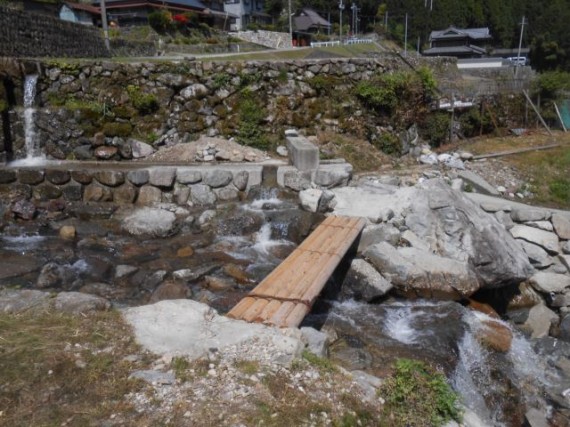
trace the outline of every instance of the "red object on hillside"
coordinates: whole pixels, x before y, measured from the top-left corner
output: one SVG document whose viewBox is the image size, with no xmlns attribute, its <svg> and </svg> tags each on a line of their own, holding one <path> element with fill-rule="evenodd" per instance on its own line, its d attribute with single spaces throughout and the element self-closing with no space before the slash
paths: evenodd
<svg viewBox="0 0 570 427">
<path fill-rule="evenodd" d="M 172 19 L 176 22 L 181 24 L 185 24 L 188 23 L 188 19 L 185 15 L 181 14 L 177 14 L 179 15 L 174 15 Z"/>
</svg>

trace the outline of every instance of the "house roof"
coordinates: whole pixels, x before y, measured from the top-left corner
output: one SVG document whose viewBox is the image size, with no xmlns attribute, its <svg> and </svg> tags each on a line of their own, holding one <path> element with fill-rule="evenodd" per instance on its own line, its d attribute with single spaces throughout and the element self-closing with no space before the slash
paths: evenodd
<svg viewBox="0 0 570 427">
<path fill-rule="evenodd" d="M 64 2 L 65 5 L 71 9 L 76 10 L 80 10 L 88 12 L 92 14 L 100 14 L 100 9 L 91 5 L 82 3 L 66 2 Z"/>
<path fill-rule="evenodd" d="M 446 29 L 439 31 L 432 31 L 430 35 L 430 40 L 439 39 L 437 40 L 450 39 L 463 38 L 467 37 L 474 40 L 491 40 L 492 38 L 488 27 L 478 28 L 462 29 L 451 26 Z"/>
<path fill-rule="evenodd" d="M 486 50 L 477 46 L 471 45 L 466 45 L 462 46 L 436 47 L 427 49 L 422 52 L 423 55 L 434 56 L 452 56 L 466 54 L 471 54 L 482 55 L 486 54 Z"/>
<path fill-rule="evenodd" d="M 301 31 L 305 31 L 311 28 L 323 27 L 327 28 L 331 26 L 330 22 L 320 16 L 317 12 L 312 9 L 308 8 L 303 8 L 299 14 L 293 18 L 294 24 L 295 29 Z"/>
<path fill-rule="evenodd" d="M 166 7 L 170 9 L 186 10 L 193 9 L 203 10 L 207 7 L 199 0 L 125 0 L 107 0 L 105 1 L 107 9 L 138 6 L 147 6 Z M 99 0 L 94 0 L 93 3 L 99 5 L 101 1 Z"/>
</svg>

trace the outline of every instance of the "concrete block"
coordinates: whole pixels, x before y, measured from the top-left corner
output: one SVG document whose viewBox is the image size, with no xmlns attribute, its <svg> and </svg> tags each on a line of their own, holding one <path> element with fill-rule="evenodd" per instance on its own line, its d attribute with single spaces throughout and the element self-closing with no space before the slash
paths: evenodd
<svg viewBox="0 0 570 427">
<path fill-rule="evenodd" d="M 316 146 L 303 137 L 291 137 L 287 137 L 287 145 L 291 162 L 299 171 L 309 171 L 316 170 L 319 166 L 319 150 Z"/>
</svg>

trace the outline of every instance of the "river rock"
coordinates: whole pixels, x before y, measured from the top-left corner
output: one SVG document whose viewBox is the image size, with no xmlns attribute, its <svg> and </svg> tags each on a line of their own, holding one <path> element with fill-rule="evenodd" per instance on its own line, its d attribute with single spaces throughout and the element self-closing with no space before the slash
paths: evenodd
<svg viewBox="0 0 570 427">
<path fill-rule="evenodd" d="M 106 160 L 108 160 L 114 157 L 118 153 L 118 149 L 117 147 L 109 146 L 100 146 L 95 149 L 94 154 L 97 159 Z"/>
<path fill-rule="evenodd" d="M 48 169 L 46 172 L 46 176 L 47 180 L 53 184 L 57 185 L 61 185 L 65 184 L 70 181 L 71 177 L 70 172 L 66 170 L 56 169 Z"/>
<path fill-rule="evenodd" d="M 75 314 L 86 313 L 96 311 L 102 311 L 110 309 L 111 303 L 106 299 L 97 296 L 79 292 L 60 292 L 55 298 L 53 304 L 55 310 L 63 312 Z"/>
<path fill-rule="evenodd" d="M 401 235 L 398 229 L 391 224 L 379 224 L 377 225 L 370 225 L 365 227 L 361 235 L 358 248 L 358 252 L 362 252 L 372 245 L 382 242 L 387 242 L 396 247 L 400 239 Z"/>
<path fill-rule="evenodd" d="M 240 197 L 239 196 L 237 189 L 233 188 L 233 186 L 226 186 L 228 187 L 218 188 L 214 189 L 214 193 L 216 194 L 218 200 L 223 201 L 227 201 L 236 200 Z"/>
<path fill-rule="evenodd" d="M 233 180 L 233 176 L 231 172 L 226 170 L 212 170 L 214 171 L 209 171 L 203 174 L 203 183 L 213 188 L 223 187 L 229 184 Z"/>
<path fill-rule="evenodd" d="M 312 353 L 320 357 L 327 357 L 327 349 L 329 340 L 327 334 L 310 327 L 305 327 L 300 328 L 302 342 L 305 343 L 306 348 Z"/>
<path fill-rule="evenodd" d="M 514 295 L 511 299 L 508 304 L 508 310 L 510 311 L 519 309 L 532 307 L 543 302 L 542 297 L 534 289 L 528 282 L 523 282 L 518 285 L 518 293 Z"/>
<path fill-rule="evenodd" d="M 33 290 L 25 289 L 21 290 L 11 289 L 2 289 L 0 292 L 0 313 L 11 313 L 16 314 L 31 310 L 46 310 L 51 305 L 51 296 L 49 292 L 44 292 L 37 290 Z"/>
<path fill-rule="evenodd" d="M 183 169 L 178 169 L 177 174 L 177 181 L 182 184 L 194 184 L 200 182 L 202 179 L 202 173 L 199 171 L 192 170 L 181 168 Z"/>
<path fill-rule="evenodd" d="M 113 187 L 119 186 L 125 182 L 125 178 L 124 173 L 120 171 L 110 170 L 106 170 L 95 173 L 95 177 L 101 184 Z"/>
<path fill-rule="evenodd" d="M 113 194 L 110 188 L 101 185 L 96 183 L 93 183 L 86 186 L 84 190 L 83 197 L 84 202 L 103 202 L 112 201 Z"/>
<path fill-rule="evenodd" d="M 241 171 L 236 173 L 233 177 L 233 183 L 236 188 L 240 191 L 242 191 L 246 190 L 249 178 L 249 173 L 246 171 Z"/>
<path fill-rule="evenodd" d="M 556 234 L 535 228 L 523 225 L 516 225 L 509 230 L 513 237 L 524 240 L 542 247 L 551 254 L 555 254 L 559 253 L 559 245 L 558 238 Z"/>
<path fill-rule="evenodd" d="M 36 185 L 44 181 L 44 171 L 35 169 L 19 169 L 18 172 L 18 181 L 23 184 Z"/>
<path fill-rule="evenodd" d="M 570 240 L 570 220 L 566 217 L 560 214 L 554 214 L 551 219 L 554 229 L 559 238 L 565 240 Z"/>
<path fill-rule="evenodd" d="M 37 212 L 35 204 L 28 200 L 22 200 L 17 201 L 12 205 L 11 210 L 17 218 L 20 218 L 26 220 L 32 220 L 35 216 Z"/>
<path fill-rule="evenodd" d="M 543 269 L 548 267 L 553 264 L 553 260 L 543 248 L 534 244 L 528 242 L 524 240 L 519 240 L 519 242 L 523 248 L 529 259 L 531 264 L 536 268 Z"/>
<path fill-rule="evenodd" d="M 170 188 L 173 186 L 176 175 L 176 169 L 167 167 L 154 167 L 149 172 L 149 183 L 154 186 L 161 188 Z"/>
<path fill-rule="evenodd" d="M 180 96 L 181 96 L 186 100 L 196 99 L 200 99 L 204 97 L 208 94 L 208 88 L 202 84 L 196 83 L 185 88 L 180 92 Z"/>
<path fill-rule="evenodd" d="M 150 304 L 160 301 L 164 300 L 185 299 L 190 296 L 191 292 L 187 285 L 183 283 L 176 281 L 168 281 L 159 285 L 154 291 L 149 301 Z"/>
<path fill-rule="evenodd" d="M 37 288 L 42 288 L 55 287 L 60 286 L 66 282 L 69 277 L 68 271 L 65 267 L 60 265 L 55 262 L 49 262 L 43 266 L 38 277 L 36 284 Z"/>
<path fill-rule="evenodd" d="M 137 341 L 147 350 L 159 355 L 174 354 L 187 357 L 192 361 L 208 354 L 213 347 L 221 351 L 228 346 L 245 347 L 249 348 L 256 339 L 262 349 L 267 344 L 272 351 L 271 358 L 275 363 L 288 365 L 297 356 L 301 354 L 304 345 L 300 339 L 286 335 L 276 328 L 271 328 L 264 325 L 234 320 L 217 314 L 211 307 L 192 300 L 169 300 L 150 305 L 128 308 L 123 311 L 124 317 L 133 328 Z"/>
<path fill-rule="evenodd" d="M 139 270 L 139 268 L 135 266 L 121 264 L 116 266 L 115 271 L 115 278 L 120 278 L 127 277 L 135 273 Z"/>
<path fill-rule="evenodd" d="M 562 319 L 559 326 L 559 338 L 565 341 L 570 342 L 570 314 L 566 314 Z"/>
<path fill-rule="evenodd" d="M 341 296 L 345 299 L 349 299 L 364 300 L 369 302 L 388 293 L 394 286 L 387 280 L 372 266 L 367 262 L 361 259 L 354 259 L 351 263 L 350 267 L 341 286 Z"/>
<path fill-rule="evenodd" d="M 215 210 L 206 210 L 202 212 L 197 221 L 197 224 L 201 227 L 203 227 L 207 225 L 216 217 L 217 213 Z"/>
<path fill-rule="evenodd" d="M 563 292 L 570 287 L 570 276 L 562 274 L 551 273 L 547 272 L 538 272 L 529 279 L 529 281 L 533 288 L 540 292 L 548 294 L 553 293 L 559 293 Z"/>
<path fill-rule="evenodd" d="M 215 204 L 217 198 L 215 194 L 208 185 L 201 184 L 197 184 L 191 186 L 191 192 L 190 196 L 193 203 L 203 206 L 211 205 Z"/>
<path fill-rule="evenodd" d="M 59 230 L 59 235 L 62 239 L 67 240 L 72 240 L 75 238 L 76 234 L 76 230 L 74 226 L 70 225 L 63 225 Z"/>
<path fill-rule="evenodd" d="M 246 271 L 238 265 L 229 263 L 231 264 L 225 264 L 223 268 L 223 272 L 235 280 L 240 284 L 248 284 L 252 283 L 252 279 Z"/>
<path fill-rule="evenodd" d="M 149 179 L 149 171 L 144 169 L 138 169 L 136 170 L 128 171 L 126 176 L 128 181 L 132 183 L 133 185 L 137 186 L 141 186 L 148 183 Z"/>
<path fill-rule="evenodd" d="M 177 250 L 176 255 L 177 257 L 184 258 L 191 257 L 194 253 L 194 249 L 190 246 L 186 246 Z"/>
<path fill-rule="evenodd" d="M 319 189 L 307 189 L 299 192 L 299 198 L 301 206 L 305 210 L 311 212 L 317 212 L 319 206 L 319 202 L 322 195 L 323 191 Z"/>
<path fill-rule="evenodd" d="M 117 203 L 130 204 L 134 203 L 137 197 L 137 188 L 133 185 L 129 183 L 124 183 L 124 184 L 113 190 L 113 200 Z"/>
<path fill-rule="evenodd" d="M 482 344 L 495 351 L 505 353 L 510 350 L 513 337 L 512 331 L 507 325 L 499 321 L 490 319 L 481 321 L 481 327 L 476 332 L 476 337 Z"/>
<path fill-rule="evenodd" d="M 227 280 L 219 277 L 213 276 L 205 276 L 204 280 L 207 288 L 213 291 L 224 291 L 232 288 L 233 284 Z"/>
<path fill-rule="evenodd" d="M 480 176 L 473 172 L 468 170 L 458 170 L 458 177 L 473 187 L 478 193 L 496 196 L 500 195 L 499 191 Z M 436 157 L 436 161 L 434 164 L 438 162 Z"/>
<path fill-rule="evenodd" d="M 151 205 L 156 203 L 160 203 L 162 200 L 162 191 L 158 188 L 151 185 L 145 185 L 140 188 L 136 203 L 143 206 Z"/>
<path fill-rule="evenodd" d="M 130 146 L 132 151 L 132 155 L 134 159 L 144 158 L 149 156 L 155 152 L 154 148 L 150 145 L 141 141 L 134 139 L 128 139 L 127 142 Z"/>
<path fill-rule="evenodd" d="M 470 264 L 476 273 L 482 287 L 500 287 L 505 285 L 519 283 L 529 277 L 533 271 L 527 256 L 519 245 L 505 229 L 489 214 L 485 212 L 461 193 L 454 191 L 442 180 L 435 179 L 427 181 L 414 189 L 408 190 L 410 203 L 405 219 L 406 226 L 420 238 L 430 245 L 437 255 Z"/>
<path fill-rule="evenodd" d="M 327 188 L 330 188 L 347 184 L 351 177 L 351 170 L 345 168 L 323 169 L 321 168 L 316 171 L 314 181 L 316 185 Z"/>
<path fill-rule="evenodd" d="M 411 247 L 397 249 L 385 242 L 381 242 L 366 249 L 363 254 L 376 268 L 381 274 L 393 284 L 398 292 L 407 296 L 417 296 L 429 298 L 448 299 L 461 299 L 469 296 L 479 289 L 477 277 L 467 264 L 451 259 L 443 257 Z"/>
<path fill-rule="evenodd" d="M 156 237 L 165 237 L 172 233 L 176 218 L 175 214 L 167 210 L 152 208 L 141 208 L 123 220 L 122 225 L 123 229 L 129 233 L 135 235 L 144 235 Z"/>
<path fill-rule="evenodd" d="M 527 320 L 522 326 L 522 328 L 528 331 L 532 338 L 540 338 L 548 336 L 552 325 L 558 322 L 559 318 L 555 313 L 543 304 L 539 304 L 530 309 Z"/>
<path fill-rule="evenodd" d="M 516 222 L 520 223 L 524 222 L 548 220 L 550 217 L 550 213 L 545 210 L 541 209 L 523 208 L 516 208 L 511 211 L 511 218 Z"/>
</svg>

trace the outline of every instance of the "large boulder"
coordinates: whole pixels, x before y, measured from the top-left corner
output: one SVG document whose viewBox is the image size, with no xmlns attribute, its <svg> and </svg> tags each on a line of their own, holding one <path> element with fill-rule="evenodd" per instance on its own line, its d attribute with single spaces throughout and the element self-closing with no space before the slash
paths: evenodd
<svg viewBox="0 0 570 427">
<path fill-rule="evenodd" d="M 394 286 L 387 280 L 372 266 L 364 260 L 360 259 L 354 259 L 351 263 L 350 267 L 342 284 L 341 293 L 343 297 L 347 298 L 362 299 L 367 301 L 371 301 L 388 293 Z"/>
<path fill-rule="evenodd" d="M 176 217 L 174 213 L 163 209 L 149 208 L 142 208 L 125 218 L 122 223 L 122 228 L 131 234 L 158 237 L 164 237 L 172 233 Z"/>
<path fill-rule="evenodd" d="M 526 254 L 521 247 L 495 218 L 485 212 L 459 192 L 452 190 L 443 180 L 430 180 L 417 188 L 405 219 L 405 225 L 420 238 L 429 243 L 432 251 L 437 255 L 469 264 L 476 274 L 482 287 L 493 288 L 519 283 L 527 279 L 532 274 L 533 269 Z"/>
<path fill-rule="evenodd" d="M 410 297 L 421 297 L 459 300 L 469 296 L 479 289 L 479 285 L 476 274 L 466 263 L 443 257 L 411 247 L 406 247 L 397 249 L 384 241 L 368 248 L 363 254 L 395 287 L 398 293 Z"/>
</svg>

